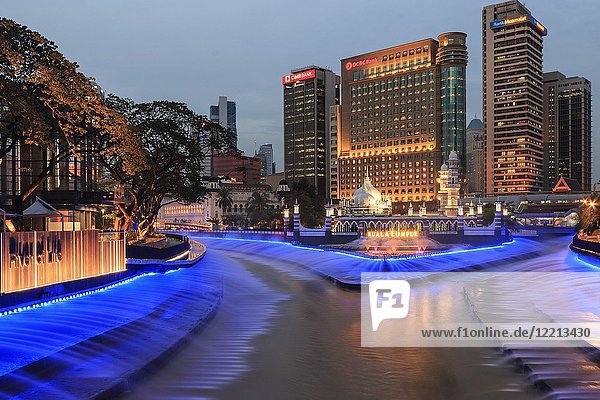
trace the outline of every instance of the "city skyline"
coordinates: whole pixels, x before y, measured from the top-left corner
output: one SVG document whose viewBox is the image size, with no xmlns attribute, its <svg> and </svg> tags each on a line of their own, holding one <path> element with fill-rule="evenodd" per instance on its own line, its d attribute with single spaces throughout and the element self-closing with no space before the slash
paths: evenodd
<svg viewBox="0 0 600 400">
<path fill-rule="evenodd" d="M 458 1 L 443 14 L 434 15 L 416 12 L 399 12 L 403 9 L 391 1 L 387 5 L 399 13 L 380 13 L 385 4 L 375 10 L 366 10 L 358 5 L 344 7 L 335 24 L 328 23 L 340 8 L 334 3 L 324 5 L 311 22 L 315 27 L 328 26 L 327 30 L 318 31 L 323 40 L 317 42 L 302 40 L 304 30 L 299 27 L 300 16 L 311 11 L 310 2 L 301 8 L 294 8 L 295 18 L 264 18 L 264 12 L 283 13 L 285 6 L 272 11 L 269 2 L 242 3 L 233 11 L 229 10 L 231 24 L 246 32 L 243 36 L 221 33 L 216 40 L 209 36 L 216 21 L 197 18 L 203 15 L 219 13 L 220 5 L 212 3 L 211 8 L 183 1 L 168 6 L 170 13 L 164 13 L 163 4 L 135 2 L 110 6 L 87 3 L 81 4 L 66 1 L 50 4 L 39 2 L 5 5 L 4 16 L 26 25 L 55 41 L 66 56 L 77 61 L 84 73 L 94 76 L 105 90 L 139 101 L 169 99 L 187 102 L 195 110 L 204 114 L 217 96 L 226 95 L 238 102 L 238 128 L 240 148 L 250 155 L 255 141 L 274 144 L 275 161 L 281 170 L 283 163 L 283 133 L 280 78 L 290 70 L 312 64 L 327 66 L 339 74 L 339 60 L 346 57 L 431 36 L 432 31 L 460 30 L 468 34 L 469 65 L 467 69 L 467 123 L 476 115 L 481 119 L 481 10 L 489 1 Z M 544 41 L 544 72 L 558 70 L 569 76 L 583 76 L 591 81 L 593 94 L 600 74 L 595 68 L 594 52 L 581 57 L 587 39 L 599 32 L 593 20 L 600 10 L 600 4 L 590 1 L 567 4 L 560 2 L 529 1 L 526 5 L 548 29 L 549 34 Z M 595 134 L 593 142 L 592 180 L 596 183 L 600 178 L 600 158 L 600 141 Z M 435 1 L 425 1 L 422 8 L 434 7 Z M 272 56 L 272 48 L 278 49 L 276 58 Z M 356 21 L 369 28 L 357 28 Z M 599 106 L 594 104 L 592 119 Z M 108 12 L 116 7 L 120 12 Z M 159 24 L 164 29 L 154 29 Z M 260 18 L 261 25 L 254 24 Z"/>
</svg>

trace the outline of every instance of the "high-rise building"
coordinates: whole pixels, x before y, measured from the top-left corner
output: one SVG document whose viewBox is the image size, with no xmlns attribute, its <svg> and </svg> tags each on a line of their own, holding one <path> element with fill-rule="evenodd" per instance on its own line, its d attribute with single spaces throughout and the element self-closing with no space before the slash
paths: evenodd
<svg viewBox="0 0 600 400">
<path fill-rule="evenodd" d="M 440 66 L 441 80 L 441 108 L 442 154 L 443 160 L 448 160 L 451 152 L 455 151 L 458 158 L 459 181 L 464 182 L 465 178 L 466 156 L 465 130 L 466 124 L 466 71 L 467 61 L 466 34 L 458 32 L 452 32 L 439 35 L 438 40 L 437 62 Z"/>
<path fill-rule="evenodd" d="M 228 100 L 226 96 L 219 96 L 218 105 L 210 105 L 210 121 L 218 123 L 223 127 L 226 128 L 232 132 L 232 136 L 231 143 L 228 145 L 226 150 L 237 150 L 237 136 L 236 113 L 236 103 Z"/>
<path fill-rule="evenodd" d="M 339 199 L 338 188 L 338 139 L 340 116 L 341 109 L 340 105 L 334 105 L 330 107 L 329 124 L 329 161 L 326 175 L 327 179 L 327 186 L 329 189 L 329 193 L 328 197 L 331 199 Z"/>
<path fill-rule="evenodd" d="M 246 184 L 255 184 L 260 182 L 262 164 L 260 158 L 245 156 L 238 153 L 230 152 L 232 153 L 217 154 L 213 156 L 213 176 L 227 176 L 234 179 L 236 182 L 240 182 Z"/>
<path fill-rule="evenodd" d="M 583 77 L 568 77 L 557 71 L 543 74 L 544 92 L 544 150 L 544 169 L 545 173 L 544 190 L 550 190 L 561 175 L 578 181 L 584 191 L 591 191 L 591 141 L 592 135 L 591 106 L 591 82 Z"/>
<path fill-rule="evenodd" d="M 326 175 L 329 158 L 328 152 L 329 145 L 328 119 L 331 105 L 339 104 L 339 76 L 328 69 L 314 66 L 293 70 L 282 78 L 284 111 L 284 168 L 286 179 L 290 182 L 305 178 L 315 186 L 317 193 L 323 197 L 327 197 Z"/>
<path fill-rule="evenodd" d="M 435 201 L 437 193 L 436 175 L 442 165 L 444 149 L 455 149 L 464 157 L 464 122 L 465 115 L 464 86 L 466 59 L 466 34 L 453 32 L 439 36 L 441 43 L 433 39 L 426 39 L 352 57 L 342 60 L 342 87 L 341 130 L 338 126 L 338 190 L 341 199 L 351 199 L 356 188 L 360 186 L 367 173 L 371 178 L 372 184 L 386 197 L 395 202 Z"/>
<path fill-rule="evenodd" d="M 543 38 L 547 33 L 546 28 L 532 16 L 529 10 L 517 0 L 513 0 L 484 7 L 482 14 L 483 111 L 486 140 L 486 192 L 491 193 L 504 193 L 525 192 L 541 190 L 543 186 L 543 101 L 542 60 Z"/>
<path fill-rule="evenodd" d="M 257 155 L 263 161 L 262 174 L 263 176 L 267 176 L 271 175 L 275 173 L 274 167 L 275 167 L 273 160 L 273 144 L 264 144 L 260 146 Z"/>
<path fill-rule="evenodd" d="M 474 118 L 467 127 L 466 132 L 466 187 L 468 193 L 485 193 L 485 140 L 483 123 L 480 119 Z"/>
</svg>

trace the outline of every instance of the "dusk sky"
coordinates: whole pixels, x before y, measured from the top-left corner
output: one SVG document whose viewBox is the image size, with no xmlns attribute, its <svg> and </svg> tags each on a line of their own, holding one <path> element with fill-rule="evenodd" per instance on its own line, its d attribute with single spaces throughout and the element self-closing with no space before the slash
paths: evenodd
<svg viewBox="0 0 600 400">
<path fill-rule="evenodd" d="M 312 64 L 329 67 L 339 74 L 341 58 L 438 35 L 448 31 L 465 31 L 468 35 L 468 121 L 476 114 L 481 118 L 481 8 L 492 1 L 470 0 L 424 0 L 416 1 L 380 0 L 374 3 L 362 1 L 283 1 L 101 0 L 34 0 L 6 1 L 2 3 L 2 16 L 13 19 L 42 34 L 57 44 L 66 57 L 78 63 L 84 73 L 94 77 L 105 90 L 139 102 L 166 99 L 187 102 L 197 113 L 208 114 L 210 104 L 216 104 L 219 94 L 237 102 L 237 123 L 240 148 L 248 154 L 253 152 L 254 144 L 273 143 L 278 172 L 283 168 L 282 77 L 292 69 Z M 597 94 L 600 83 L 600 0 L 530 0 L 525 3 L 534 16 L 549 29 L 544 44 L 544 71 L 558 70 L 569 76 L 578 75 L 591 79 L 593 91 L 593 120 L 600 118 L 600 98 Z M 600 135 L 596 126 L 593 135 L 593 181 L 600 180 Z"/>
</svg>

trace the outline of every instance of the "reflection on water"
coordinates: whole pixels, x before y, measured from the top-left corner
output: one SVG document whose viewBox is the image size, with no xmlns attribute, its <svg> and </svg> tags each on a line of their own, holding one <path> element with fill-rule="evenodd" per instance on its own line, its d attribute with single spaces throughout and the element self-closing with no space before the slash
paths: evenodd
<svg viewBox="0 0 600 400">
<path fill-rule="evenodd" d="M 360 348 L 360 294 L 339 288 L 309 271 L 307 267 L 351 269 L 349 264 L 375 270 L 386 264 L 382 261 L 370 261 L 367 267 L 358 260 L 327 252 L 303 250 L 284 245 L 241 241 L 235 243 L 235 252 L 231 251 L 231 240 L 205 240 L 212 255 L 222 260 L 225 273 L 225 289 L 223 307 L 211 325 L 169 364 L 125 396 L 132 399 L 161 398 L 269 399 L 290 398 L 325 399 L 336 398 L 358 399 L 367 398 L 436 399 L 542 399 L 542 393 L 514 369 L 515 354 L 504 355 L 496 349 L 474 348 Z M 560 246 L 566 245 L 566 239 L 561 238 L 542 246 L 524 240 L 508 251 L 513 256 L 525 252 L 538 254 L 501 266 L 498 270 L 590 270 Z M 424 305 L 423 320 L 433 320 L 441 316 L 467 318 L 469 314 L 465 304 L 443 300 L 454 295 L 455 289 L 432 286 L 418 288 Z M 551 353 L 540 354 L 531 352 L 527 355 L 536 356 L 539 364 L 552 365 Z M 449 260 L 422 260 L 429 268 L 435 268 Z M 559 365 L 551 369 L 553 376 L 565 378 L 566 372 Z M 564 362 L 583 361 L 562 353 L 557 357 Z M 399 261 L 391 264 L 413 269 L 416 263 Z M 458 263 L 461 255 L 453 255 L 450 259 Z"/>
</svg>

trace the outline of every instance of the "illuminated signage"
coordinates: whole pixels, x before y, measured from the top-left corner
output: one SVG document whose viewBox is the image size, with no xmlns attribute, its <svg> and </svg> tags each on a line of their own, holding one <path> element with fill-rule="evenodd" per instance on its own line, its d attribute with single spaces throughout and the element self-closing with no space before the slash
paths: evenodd
<svg viewBox="0 0 600 400">
<path fill-rule="evenodd" d="M 368 65 L 374 63 L 378 61 L 377 57 L 372 57 L 374 58 L 370 58 L 352 62 L 347 62 L 345 66 L 346 70 L 350 70 L 354 68 Z"/>
<path fill-rule="evenodd" d="M 547 31 L 544 25 L 542 24 L 533 17 L 529 15 L 525 15 L 517 17 L 502 20 L 494 21 L 490 23 L 490 29 L 496 29 L 515 24 L 527 22 L 531 24 L 535 28 L 543 35 L 547 35 Z"/>
<path fill-rule="evenodd" d="M 287 85 L 287 84 L 291 84 L 295 82 L 301 81 L 314 78 L 316 77 L 316 72 L 315 68 L 310 70 L 303 71 L 296 73 L 295 73 L 288 75 L 283 76 L 282 80 L 282 84 Z"/>
<path fill-rule="evenodd" d="M 543 24 L 542 24 L 534 18 L 530 16 L 530 20 L 534 26 L 535 27 L 544 35 L 547 33 L 547 30 Z"/>
<path fill-rule="evenodd" d="M 33 240 L 20 240 L 14 236 L 9 239 L 9 258 L 11 267 L 27 267 L 32 265 L 34 261 L 40 264 L 51 264 L 60 262 L 62 259 L 62 244 L 60 239 L 56 234 L 47 233 L 47 236 L 42 236 L 36 240 L 35 246 Z"/>
</svg>

